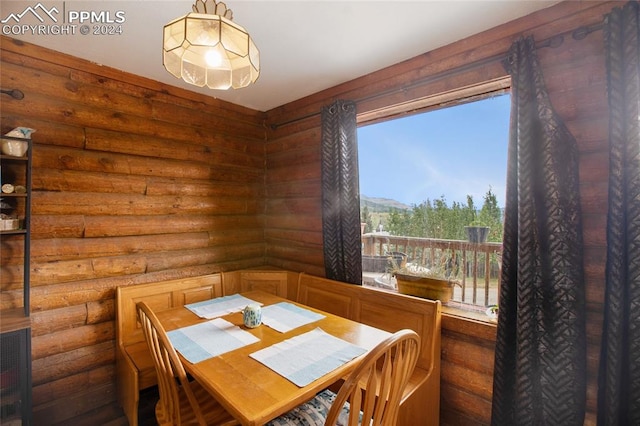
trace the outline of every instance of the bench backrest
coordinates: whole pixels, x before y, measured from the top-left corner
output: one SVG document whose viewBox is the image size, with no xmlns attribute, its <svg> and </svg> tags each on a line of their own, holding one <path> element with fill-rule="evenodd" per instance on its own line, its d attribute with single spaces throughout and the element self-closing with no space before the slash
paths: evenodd
<svg viewBox="0 0 640 426">
<path fill-rule="evenodd" d="M 116 293 L 116 336 L 118 345 L 122 347 L 130 344 L 144 341 L 144 336 L 137 317 L 136 304 L 143 299 L 155 313 L 174 307 L 222 296 L 221 274 L 211 274 L 202 276 L 127 286 L 117 288 Z"/>
<path fill-rule="evenodd" d="M 441 302 L 419 298 L 368 287 L 343 283 L 302 273 L 299 277 L 298 295 L 297 302 L 391 332 L 406 328 L 416 331 L 421 336 L 421 350 L 417 365 L 431 373 L 435 370 L 439 375 L 440 360 Z"/>
<path fill-rule="evenodd" d="M 221 272 L 222 278 L 223 291 L 225 295 L 245 292 L 249 291 L 258 290 L 277 295 L 288 299 L 291 292 L 297 285 L 298 273 L 294 273 L 282 270 L 237 270 L 239 271 Z"/>
</svg>

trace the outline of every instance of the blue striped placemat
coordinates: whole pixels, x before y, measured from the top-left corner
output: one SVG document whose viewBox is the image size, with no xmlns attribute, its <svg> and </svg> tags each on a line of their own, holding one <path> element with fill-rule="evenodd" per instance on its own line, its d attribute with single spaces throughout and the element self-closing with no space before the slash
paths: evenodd
<svg viewBox="0 0 640 426">
<path fill-rule="evenodd" d="M 309 332 L 299 335 L 253 353 L 250 356 L 300 387 L 304 387 L 315 380 L 332 371 L 367 351 L 365 349 L 331 335 L 319 328 L 317 328 Z"/>
<path fill-rule="evenodd" d="M 259 341 L 259 339 L 252 334 L 229 322 L 221 318 L 217 318 L 213 320 L 174 330 L 167 333 L 169 338 L 175 349 L 179 352 L 191 363 L 197 363 L 205 360 Z"/>
</svg>

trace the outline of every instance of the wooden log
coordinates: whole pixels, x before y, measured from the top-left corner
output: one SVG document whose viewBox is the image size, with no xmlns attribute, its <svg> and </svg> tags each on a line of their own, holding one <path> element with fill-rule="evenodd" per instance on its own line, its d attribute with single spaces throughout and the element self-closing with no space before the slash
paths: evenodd
<svg viewBox="0 0 640 426">
<path fill-rule="evenodd" d="M 115 320 L 115 302 L 112 298 L 108 300 L 91 301 L 86 303 L 87 309 L 87 317 L 86 324 L 97 324 L 109 321 Z"/>
<path fill-rule="evenodd" d="M 97 86 L 101 86 L 111 91 L 127 93 L 136 98 L 145 99 L 150 99 L 171 104 L 190 105 L 194 108 L 208 108 L 212 111 L 224 110 L 232 114 L 238 114 L 242 116 L 252 116 L 259 120 L 263 117 L 261 112 L 227 102 L 205 95 L 172 86 L 168 86 L 150 79 L 126 73 L 122 71 L 92 63 L 71 56 L 48 50 L 17 40 L 2 36 L 3 40 L 2 61 L 20 64 L 28 68 L 34 68 L 55 75 L 69 76 L 71 80 L 89 83 Z"/>
<path fill-rule="evenodd" d="M 316 180 L 321 178 L 321 168 L 314 164 L 299 162 L 292 162 L 286 167 L 282 167 L 275 169 L 271 169 L 267 177 L 267 184 L 280 184 L 288 182 L 303 180 Z"/>
<path fill-rule="evenodd" d="M 321 247 L 305 247 L 305 250 L 301 250 L 300 248 L 289 245 L 276 245 L 274 244 L 267 248 L 267 255 L 272 258 L 289 259 L 295 258 L 291 253 L 298 253 L 295 257 L 296 261 L 300 263 L 304 263 L 314 265 L 314 264 L 319 265 L 323 264 L 324 255 Z"/>
<path fill-rule="evenodd" d="M 74 170 L 78 171 L 115 173 L 138 176 L 156 176 L 175 177 L 206 180 L 210 177 L 210 166 L 201 162 L 194 163 L 186 171 L 182 162 L 166 159 L 132 158 L 126 155 L 64 148 L 57 148 L 45 146 L 38 150 L 38 155 L 34 156 L 33 167 L 38 168 L 54 168 L 62 170 Z"/>
<path fill-rule="evenodd" d="M 0 241 L 0 249 L 2 252 L 2 263 L 3 273 L 5 267 L 11 265 L 20 265 L 25 261 L 23 256 L 24 252 L 24 238 L 2 238 Z M 3 281 L 2 277 L 0 275 L 0 281 Z"/>
<path fill-rule="evenodd" d="M 478 398 L 491 402 L 493 387 L 493 372 L 490 374 L 482 373 L 475 370 L 469 369 L 459 364 L 442 360 L 441 383 L 445 386 L 451 386 L 460 388 L 473 395 Z"/>
<path fill-rule="evenodd" d="M 35 157 L 43 144 L 54 146 L 64 146 L 74 148 L 82 148 L 84 145 L 84 129 L 80 127 L 64 125 L 47 121 L 39 120 L 29 117 L 25 117 L 18 115 L 6 115 L 0 111 L 0 118 L 2 122 L 2 134 L 3 134 L 16 127 L 22 126 L 37 129 L 37 132 L 32 136 L 34 145 L 34 149 Z"/>
<path fill-rule="evenodd" d="M 275 216 L 268 215 L 265 219 L 267 227 L 271 229 L 281 229 L 294 230 L 318 232 L 322 232 L 322 219 L 319 211 L 318 214 L 313 216 L 299 215 L 285 215 L 283 214 Z"/>
<path fill-rule="evenodd" d="M 294 147 L 282 152 L 276 153 L 270 156 L 268 166 L 270 170 L 277 170 L 290 167 L 293 164 L 313 164 L 314 166 L 319 163 L 321 157 L 321 153 L 317 146 L 320 142 L 320 138 L 307 141 L 302 140 L 299 147 Z"/>
<path fill-rule="evenodd" d="M 80 327 L 87 324 L 87 308 L 85 304 L 80 304 L 61 308 L 36 312 L 32 313 L 31 317 L 32 331 L 32 338 L 64 330 Z"/>
<path fill-rule="evenodd" d="M 31 232 L 32 244 L 36 245 L 39 238 L 75 238 L 84 236 L 84 215 L 68 214 L 63 216 L 57 215 L 32 215 L 31 220 Z"/>
<path fill-rule="evenodd" d="M 36 407 L 55 400 L 60 397 L 74 394 L 80 390 L 85 390 L 94 387 L 98 387 L 115 381 L 115 365 L 105 365 L 97 368 L 75 374 L 70 376 L 33 387 L 33 406 Z"/>
<path fill-rule="evenodd" d="M 21 91 L 29 91 L 53 98 L 84 105 L 91 105 L 96 108 L 113 109 L 136 115 L 150 117 L 152 113 L 152 107 L 150 102 L 143 98 L 137 99 L 128 94 L 116 91 L 109 91 L 101 87 L 70 80 L 69 74 L 63 75 L 50 74 L 33 68 L 27 68 L 6 62 L 3 68 L 3 77 L 20 81 Z"/>
<path fill-rule="evenodd" d="M 451 407 L 459 407 L 464 408 L 459 410 L 466 417 L 473 420 L 472 425 L 489 425 L 491 422 L 491 402 L 477 396 L 468 392 L 463 388 L 442 385 L 441 388 L 441 400 L 447 402 L 442 406 L 445 410 Z"/>
<path fill-rule="evenodd" d="M 171 215 L 151 215 L 147 216 L 138 215 L 134 216 L 89 216 L 85 218 L 86 228 L 84 232 L 84 237 L 123 236 L 148 235 L 174 233 L 174 234 L 200 232 L 204 231 L 213 232 L 225 230 L 260 228 L 261 224 L 260 219 L 254 216 L 242 216 L 238 215 L 230 216 L 192 215 L 175 216 Z"/>
<path fill-rule="evenodd" d="M 265 232 L 265 241 L 268 245 L 275 244 L 279 241 L 284 244 L 287 242 L 293 242 L 296 246 L 301 245 L 306 245 L 322 247 L 323 241 L 322 232 L 291 230 L 279 229 L 274 229 Z"/>
<path fill-rule="evenodd" d="M 141 274 L 147 270 L 146 258 L 142 255 L 127 256 L 87 259 L 82 259 L 41 263 L 34 263 L 30 266 L 32 271 L 31 278 L 31 285 L 34 289 L 39 286 L 48 286 L 61 283 L 96 279 L 115 276 Z"/>
<path fill-rule="evenodd" d="M 85 390 L 80 390 L 68 397 L 59 399 L 59 402 L 36 407 L 35 406 L 33 414 L 34 424 L 54 424 L 58 425 L 67 424 L 71 424 L 83 426 L 81 423 L 75 423 L 75 419 L 82 413 L 89 413 L 106 405 L 111 405 L 115 400 L 115 383 L 112 382 L 101 386 L 92 387 Z M 90 426 L 90 424 L 85 425 Z"/>
<path fill-rule="evenodd" d="M 49 192 L 33 192 L 34 214 L 64 214 L 70 212 L 88 215 L 148 215 L 155 214 L 159 215 L 180 214 L 255 214 L 260 205 L 260 201 L 249 199 L 240 199 L 232 197 L 198 197 L 166 195 L 111 194 L 97 193 L 67 192 L 62 198 L 59 193 Z"/>
<path fill-rule="evenodd" d="M 94 345 L 81 347 L 70 351 L 32 360 L 32 376 L 34 386 L 53 381 L 73 375 L 79 372 L 86 371 L 102 366 L 113 364 L 115 361 L 114 340 L 111 340 Z"/>
<path fill-rule="evenodd" d="M 250 156 L 247 152 L 248 147 L 258 146 L 254 141 L 250 140 L 244 141 L 240 138 L 235 138 L 232 143 L 228 142 L 221 138 L 215 141 L 211 146 L 202 144 L 199 139 L 188 142 L 169 139 L 162 139 L 157 137 L 134 135 L 97 129 L 86 129 L 86 148 L 93 150 L 140 156 L 198 162 L 206 162 L 211 164 L 241 166 L 252 168 L 261 168 L 264 160 L 261 152 L 255 151 Z"/>
<path fill-rule="evenodd" d="M 108 193 L 120 193 L 139 194 L 144 195 L 147 191 L 147 181 L 146 177 L 102 172 L 96 172 L 39 168 L 37 173 L 32 177 L 32 190 L 41 190 L 54 191 L 58 193 L 79 192 Z"/>
<path fill-rule="evenodd" d="M 107 130 L 114 130 L 125 133 L 169 139 L 175 139 L 187 142 L 201 139 L 205 144 L 214 142 L 210 132 L 175 122 L 167 122 L 125 112 L 113 108 L 99 108 L 95 107 L 78 109 L 76 104 L 60 98 L 51 98 L 36 92 L 28 92 L 30 102 L 18 104 L 11 102 L 3 103 L 3 108 L 6 114 L 27 114 L 37 119 L 58 122 L 65 124 Z M 255 136 L 257 140 L 265 140 L 264 131 L 261 126 L 258 131 L 262 135 L 248 135 Z M 52 107 L 45 108 L 44 105 L 48 105 Z"/>
<path fill-rule="evenodd" d="M 228 262 L 218 265 L 199 265 L 186 267 L 178 269 L 161 271 L 125 276 L 120 276 L 97 279 L 56 284 L 34 287 L 31 292 L 31 305 L 32 313 L 104 300 L 113 300 L 116 287 L 191 277 L 216 273 L 225 267 L 229 270 L 249 268 L 261 264 L 255 259 L 245 259 L 241 261 Z"/>
<path fill-rule="evenodd" d="M 33 262 L 38 263 L 53 261 L 89 258 L 96 257 L 114 256 L 186 249 L 204 248 L 210 245 L 210 235 L 206 232 L 190 233 L 115 237 L 95 238 L 67 238 L 45 239 L 36 240 L 31 246 L 31 258 Z"/>
<path fill-rule="evenodd" d="M 492 376 L 493 372 L 495 343 L 478 340 L 463 336 L 458 333 L 454 333 L 449 330 L 443 330 L 442 343 L 442 359 L 470 370 L 476 371 L 488 376 Z"/>
<path fill-rule="evenodd" d="M 185 107 L 178 105 L 158 102 L 154 103 L 153 118 L 162 121 L 167 121 L 176 122 L 213 132 L 221 133 L 231 135 L 234 137 L 244 137 L 259 140 L 266 140 L 265 129 L 262 124 L 262 120 L 256 120 L 256 116 L 242 117 L 229 114 L 224 111 L 210 109 L 200 110 L 191 106 Z"/>
<path fill-rule="evenodd" d="M 215 167 L 203 162 L 193 162 L 188 167 L 184 167 L 184 163 L 178 160 L 157 158 L 139 157 L 133 157 L 122 154 L 62 148 L 52 148 L 43 146 L 34 157 L 33 165 L 37 168 L 55 168 L 63 170 L 71 170 L 91 172 L 119 173 L 125 175 L 190 179 L 208 181 L 229 182 L 233 185 L 238 185 L 243 183 L 254 184 L 261 181 L 262 175 L 262 170 L 253 168 L 221 165 Z"/>
<path fill-rule="evenodd" d="M 260 228 L 250 228 L 246 229 L 236 229 L 208 232 L 208 241 L 210 246 L 218 246 L 230 244 L 231 245 L 264 243 L 264 231 Z"/>
<path fill-rule="evenodd" d="M 32 359 L 35 360 L 43 358 L 66 353 L 80 348 L 93 346 L 105 342 L 111 341 L 115 339 L 115 327 L 114 323 L 110 321 L 101 323 L 81 326 L 55 332 L 44 335 L 34 336 L 32 339 Z"/>
<path fill-rule="evenodd" d="M 273 199 L 265 201 L 268 213 L 272 215 L 288 214 L 303 215 L 316 215 L 322 210 L 322 201 L 316 198 L 305 198 L 285 199 L 279 198 L 281 199 Z"/>
<path fill-rule="evenodd" d="M 250 245 L 246 244 L 235 246 L 213 247 L 204 249 L 188 250 L 183 250 L 170 254 L 165 253 L 151 254 L 146 257 L 147 271 L 151 272 L 183 267 L 187 266 L 207 264 L 213 264 L 251 257 L 258 257 L 264 255 L 264 245 L 261 243 Z"/>
<path fill-rule="evenodd" d="M 314 149 L 313 147 L 319 144 L 322 132 L 319 126 L 315 128 L 307 129 L 296 132 L 284 133 L 275 138 L 269 137 L 265 143 L 265 148 L 268 159 L 269 157 L 268 169 L 274 166 L 278 166 L 278 160 L 288 152 L 293 150 L 304 149 Z M 317 146 L 315 149 L 320 150 Z"/>
<path fill-rule="evenodd" d="M 290 182 L 280 183 L 271 183 L 265 188 L 270 195 L 269 199 L 303 197 L 307 198 L 315 194 L 319 194 L 321 184 L 320 180 L 313 180 L 309 181 L 299 181 L 294 183 Z M 267 171 L 267 178 L 269 174 Z"/>
<path fill-rule="evenodd" d="M 170 178 L 163 178 L 147 177 L 146 195 L 173 195 L 196 196 L 229 196 L 230 193 L 240 198 L 262 198 L 264 192 L 262 187 L 258 183 L 252 182 L 229 182 L 202 180 L 194 180 Z"/>
<path fill-rule="evenodd" d="M 71 80 L 90 84 L 96 86 L 103 87 L 109 91 L 115 91 L 129 94 L 136 98 L 150 99 L 154 102 L 181 106 L 219 114 L 224 111 L 224 114 L 235 120 L 252 117 L 260 122 L 263 118 L 263 113 L 249 108 L 227 102 L 214 97 L 175 87 L 165 85 L 157 81 L 119 71 L 114 73 L 101 69 L 96 69 L 86 65 L 85 61 L 76 60 L 69 73 Z"/>
</svg>

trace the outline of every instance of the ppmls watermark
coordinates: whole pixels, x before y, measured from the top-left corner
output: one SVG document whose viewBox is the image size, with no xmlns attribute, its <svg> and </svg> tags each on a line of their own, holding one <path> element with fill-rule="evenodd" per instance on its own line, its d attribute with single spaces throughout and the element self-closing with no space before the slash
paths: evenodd
<svg viewBox="0 0 640 426">
<path fill-rule="evenodd" d="M 86 35 L 121 35 L 124 30 L 123 25 L 126 21 L 126 14 L 124 10 L 79 10 L 67 7 L 68 2 L 48 3 L 47 7 L 43 3 L 39 2 L 34 5 L 28 5 L 19 11 L 10 13 L 0 21 L 2 35 L 73 35 L 77 34 Z"/>
</svg>

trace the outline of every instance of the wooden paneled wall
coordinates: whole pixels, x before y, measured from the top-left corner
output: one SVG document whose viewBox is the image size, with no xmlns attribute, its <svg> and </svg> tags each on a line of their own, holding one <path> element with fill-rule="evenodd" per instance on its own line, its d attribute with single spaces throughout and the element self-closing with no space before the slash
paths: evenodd
<svg viewBox="0 0 640 426">
<path fill-rule="evenodd" d="M 264 114 L 106 68 L 2 37 L 1 64 L 1 87 L 21 89 L 26 96 L 21 101 L 2 94 L 1 134 L 16 126 L 34 127 L 33 178 L 31 274 L 33 334 L 33 396 L 35 425 L 66 423 L 75 416 L 74 424 L 82 424 L 85 417 L 95 424 L 123 416 L 115 404 L 114 311 L 113 297 L 116 286 L 194 276 L 261 265 L 265 263 L 264 220 Z M 18 285 L 13 278 L 21 275 L 15 249 L 8 240 L 2 242 L 2 308 L 12 303 L 8 290 Z"/>
<path fill-rule="evenodd" d="M 323 275 L 323 265 L 320 200 L 320 109 L 337 99 L 356 100 L 360 124 L 381 119 L 391 111 L 398 115 L 409 113 L 416 101 L 429 106 L 432 99 L 450 100 L 449 92 L 505 77 L 506 73 L 500 62 L 514 40 L 521 35 L 533 35 L 538 42 L 588 24 L 603 22 L 602 17 L 620 2 L 563 2 L 552 7 L 401 63 L 269 111 L 267 122 L 271 125 L 266 148 L 266 220 L 267 262 L 271 265 Z M 588 299 L 589 367 L 587 424 L 595 423 L 598 362 L 602 315 L 607 185 L 607 106 L 604 71 L 603 38 L 601 31 L 596 31 L 580 41 L 573 40 L 570 34 L 565 34 L 563 44 L 557 48 L 541 48 L 539 52 L 552 102 L 578 141 L 580 153 L 580 176 L 585 249 L 585 270 Z M 443 321 L 442 356 L 442 389 L 441 424 L 460 425 L 481 425 L 490 423 L 495 327 L 478 322 L 462 320 L 445 314 Z"/>
<path fill-rule="evenodd" d="M 72 417 L 75 424 L 122 422 L 122 414 L 115 404 L 113 295 L 114 287 L 265 265 L 324 276 L 320 199 L 320 109 L 338 98 L 356 100 L 361 123 L 381 119 L 392 106 L 399 115 L 416 99 L 429 106 L 434 95 L 445 93 L 506 76 L 499 60 L 519 34 L 533 34 L 538 41 L 598 21 L 620 2 L 567 2 L 264 113 L 257 112 L 2 37 L 0 50 L 1 86 L 25 91 L 22 102 L 2 95 L 1 132 L 19 125 L 36 128 L 34 152 L 32 275 L 34 414 L 38 424 L 68 423 Z M 607 114 L 602 33 L 597 31 L 580 42 L 567 37 L 560 48 L 539 50 L 552 102 L 577 139 L 581 158 L 581 192 L 584 227 L 586 284 L 588 289 L 589 377 L 587 424 L 595 423 L 597 370 L 602 314 L 607 186 Z M 444 314 L 442 344 L 442 425 L 482 425 L 490 422 L 495 327 Z M 2 291 L 15 287 L 12 277 L 20 275 L 14 248 L 2 241 Z M 3 295 L 2 306 L 12 303 Z"/>
</svg>

